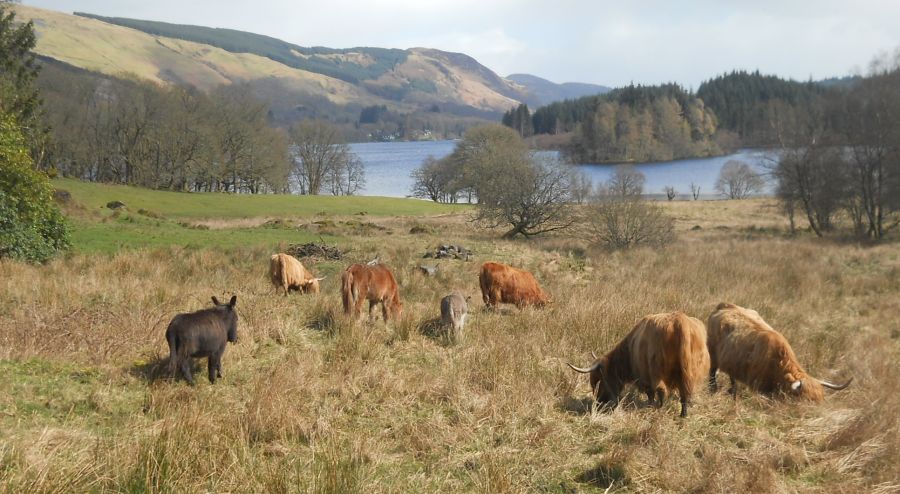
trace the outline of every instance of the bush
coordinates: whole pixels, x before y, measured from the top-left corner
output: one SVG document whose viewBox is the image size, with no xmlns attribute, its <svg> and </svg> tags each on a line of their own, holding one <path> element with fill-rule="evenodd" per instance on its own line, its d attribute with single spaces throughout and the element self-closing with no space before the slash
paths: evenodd
<svg viewBox="0 0 900 494">
<path fill-rule="evenodd" d="M 0 114 L 0 258 L 8 257 L 33 262 L 44 262 L 60 251 L 69 247 L 68 232 L 64 217 L 53 201 L 53 189 L 47 177 L 33 168 L 24 135 L 12 117 Z"/>
<path fill-rule="evenodd" d="M 620 249 L 643 245 L 664 245 L 674 240 L 674 220 L 665 214 L 661 207 L 642 200 L 636 197 L 624 198 L 613 196 L 602 196 L 590 207 L 587 228 L 587 236 L 589 240 L 609 248 Z"/>
</svg>

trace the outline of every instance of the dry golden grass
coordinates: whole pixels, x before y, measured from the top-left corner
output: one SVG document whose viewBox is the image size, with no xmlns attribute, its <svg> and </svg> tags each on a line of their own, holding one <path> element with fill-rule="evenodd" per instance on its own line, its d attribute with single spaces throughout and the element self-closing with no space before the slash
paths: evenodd
<svg viewBox="0 0 900 494">
<path fill-rule="evenodd" d="M 720 211 L 757 211 L 759 202 L 676 204 L 681 239 L 666 248 L 604 253 L 561 238 L 532 242 L 500 242 L 470 230 L 457 218 L 429 218 L 436 235 L 409 235 L 402 219 L 391 225 L 392 235 L 353 237 L 354 256 L 364 260 L 377 254 L 395 270 L 405 305 L 403 322 L 351 325 L 341 316 L 336 263 L 312 267 L 328 275 L 321 296 L 276 297 L 266 279 L 268 249 L 184 250 L 176 248 L 105 255 L 76 255 L 39 267 L 0 262 L 0 492 L 523 492 L 835 492 L 896 492 L 900 487 L 900 325 L 900 246 L 894 243 L 868 248 L 747 230 L 765 219 L 732 217 Z M 641 407 L 642 396 L 627 397 L 613 413 L 592 409 L 587 382 L 564 366 L 566 360 L 584 365 L 592 351 L 607 351 L 644 314 L 680 309 L 703 319 L 723 299 L 753 308 L 789 338 L 806 370 L 824 379 L 856 378 L 849 390 L 829 394 L 823 404 L 782 402 L 744 392 L 735 404 L 725 393 L 700 395 L 687 420 L 679 419 L 676 399 L 659 410 Z M 238 294 L 240 341 L 225 352 L 222 379 L 215 386 L 200 378 L 196 387 L 166 379 L 164 329 L 173 314 L 207 306 L 210 295 Z M 476 251 L 478 260 L 499 260 L 532 270 L 557 302 L 548 310 L 482 312 L 477 283 L 478 262 L 439 261 L 439 275 L 427 279 L 412 272 L 426 248 L 440 242 L 462 243 Z M 439 313 L 438 300 L 455 288 L 474 296 L 463 340 L 455 345 L 421 331 Z M 703 221 L 701 231 L 682 227 Z"/>
</svg>

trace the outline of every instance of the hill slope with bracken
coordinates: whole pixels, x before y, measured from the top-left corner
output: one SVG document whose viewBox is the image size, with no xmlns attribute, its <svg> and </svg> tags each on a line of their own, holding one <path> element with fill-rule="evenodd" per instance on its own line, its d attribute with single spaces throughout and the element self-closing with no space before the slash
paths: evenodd
<svg viewBox="0 0 900 494">
<path fill-rule="evenodd" d="M 389 110 L 406 113 L 434 110 L 435 106 L 444 112 L 464 116 L 493 118 L 522 101 L 534 101 L 534 93 L 528 86 L 502 78 L 467 55 L 425 48 L 413 48 L 405 50 L 377 48 L 305 48 L 269 37 L 240 31 L 80 14 L 75 15 L 19 5 L 15 7 L 19 19 L 34 21 L 38 40 L 35 51 L 43 57 L 54 59 L 76 67 L 109 75 L 129 74 L 163 84 L 190 84 L 206 91 L 223 84 L 248 83 L 264 87 L 267 92 L 279 94 L 273 100 L 286 107 L 336 106 L 356 108 L 372 105 L 385 105 Z"/>
</svg>

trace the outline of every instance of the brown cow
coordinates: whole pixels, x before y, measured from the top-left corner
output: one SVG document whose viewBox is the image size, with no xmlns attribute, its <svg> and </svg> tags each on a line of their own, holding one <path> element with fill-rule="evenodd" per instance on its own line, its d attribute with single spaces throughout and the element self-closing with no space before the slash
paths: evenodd
<svg viewBox="0 0 900 494">
<path fill-rule="evenodd" d="M 824 397 L 823 386 L 837 390 L 845 389 L 852 382 L 852 378 L 843 385 L 837 385 L 811 377 L 802 368 L 786 338 L 767 324 L 756 311 L 728 303 L 720 303 L 710 316 L 708 323 L 709 331 L 708 346 L 711 359 L 710 378 L 710 389 L 717 390 L 716 373 L 719 368 L 730 376 L 732 385 L 730 392 L 736 399 L 737 383 L 741 382 L 762 393 L 773 394 L 777 393 L 820 402 Z"/>
<path fill-rule="evenodd" d="M 496 308 L 499 303 L 509 303 L 514 304 L 519 308 L 530 305 L 541 307 L 549 303 L 549 299 L 530 272 L 514 268 L 504 264 L 493 262 L 485 262 L 481 268 L 479 279 L 483 300 L 488 307 Z"/>
<path fill-rule="evenodd" d="M 369 300 L 369 314 L 372 319 L 374 307 L 378 304 L 382 304 L 383 319 L 386 323 L 390 317 L 399 320 L 402 312 L 402 304 L 399 297 L 398 285 L 392 273 L 388 267 L 382 264 L 367 265 L 353 264 L 342 273 L 342 299 L 345 316 L 355 315 L 358 319 L 362 311 L 362 305 L 365 300 Z"/>
<path fill-rule="evenodd" d="M 697 387 L 701 386 L 709 368 L 710 362 L 706 342 L 706 331 L 701 321 L 679 312 L 673 312 L 644 316 L 615 348 L 604 356 L 595 360 L 589 368 L 580 368 L 568 364 L 575 372 L 590 373 L 590 383 L 598 403 L 615 408 L 620 394 L 626 384 L 634 382 L 640 390 L 647 394 L 648 400 L 660 407 L 670 390 L 677 389 L 681 403 L 681 417 L 687 417 L 687 408 Z"/>
<path fill-rule="evenodd" d="M 290 290 L 296 290 L 305 293 L 319 293 L 319 282 L 325 278 L 316 278 L 307 270 L 299 260 L 287 254 L 279 253 L 271 256 L 270 261 L 270 278 L 272 283 L 275 287 L 277 295 L 279 289 L 283 290 L 286 296 Z"/>
</svg>

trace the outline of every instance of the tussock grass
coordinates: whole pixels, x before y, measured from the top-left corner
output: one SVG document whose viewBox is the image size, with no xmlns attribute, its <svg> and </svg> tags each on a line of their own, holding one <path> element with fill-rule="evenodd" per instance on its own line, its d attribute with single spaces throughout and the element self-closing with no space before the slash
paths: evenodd
<svg viewBox="0 0 900 494">
<path fill-rule="evenodd" d="M 607 253 L 562 238 L 523 243 L 494 241 L 451 218 L 431 220 L 439 233 L 371 235 L 343 240 L 359 261 L 379 255 L 396 273 L 405 307 L 402 321 L 352 323 L 343 317 L 338 292 L 340 263 L 313 267 L 327 276 L 319 296 L 276 296 L 266 277 L 269 248 L 189 249 L 174 247 L 103 254 L 75 254 L 40 267 L 4 262 L 0 270 L 0 492 L 186 492 L 209 491 L 252 492 L 686 492 L 893 492 L 900 477 L 899 367 L 900 245 L 863 247 L 769 234 L 743 235 L 740 219 L 728 219 L 731 230 L 681 228 L 680 239 L 666 248 Z M 686 420 L 680 420 L 675 399 L 659 410 L 645 407 L 643 394 L 629 393 L 616 411 L 600 410 L 590 402 L 587 380 L 566 368 L 565 360 L 584 365 L 593 351 L 606 352 L 645 314 L 679 309 L 702 319 L 723 299 L 751 307 L 787 335 L 806 370 L 825 379 L 856 378 L 849 390 L 828 394 L 823 404 L 783 402 L 743 391 L 735 403 L 726 393 L 699 395 Z M 165 328 L 173 314 L 208 306 L 210 295 L 225 297 L 238 294 L 239 343 L 229 346 L 223 360 L 223 379 L 213 386 L 201 379 L 195 388 L 165 375 Z M 427 246 L 458 241 L 477 251 L 477 260 L 498 260 L 533 270 L 555 301 L 546 309 L 483 311 L 477 284 L 478 262 L 438 260 L 438 276 L 427 278 L 413 272 Z M 473 296 L 463 340 L 454 343 L 429 330 L 439 314 L 439 299 L 455 289 Z"/>
</svg>

